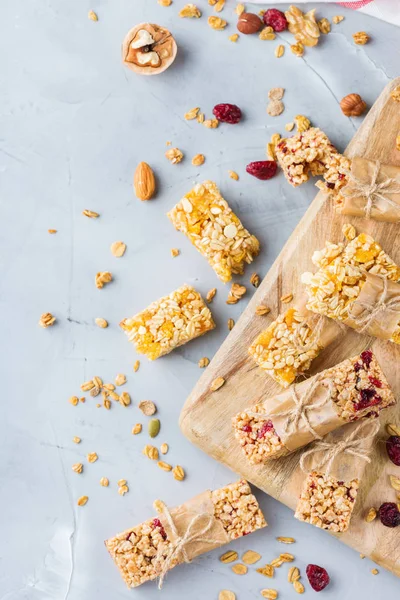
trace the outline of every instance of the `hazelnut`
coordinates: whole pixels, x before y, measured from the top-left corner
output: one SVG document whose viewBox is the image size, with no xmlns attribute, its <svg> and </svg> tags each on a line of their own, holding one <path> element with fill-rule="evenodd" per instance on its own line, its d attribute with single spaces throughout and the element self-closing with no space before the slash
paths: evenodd
<svg viewBox="0 0 400 600">
<path fill-rule="evenodd" d="M 246 34 L 252 34 L 256 33 L 263 27 L 263 23 L 260 18 L 256 14 L 250 13 L 245 13 L 245 12 L 241 14 L 237 24 L 237 28 L 241 33 Z"/>
<path fill-rule="evenodd" d="M 123 41 L 122 52 L 123 61 L 126 66 L 135 72 L 144 75 L 153 75 L 158 74 L 166 70 L 174 62 L 177 52 L 177 45 L 171 33 L 166 29 L 155 24 L 145 23 L 141 23 L 130 30 Z"/>
<path fill-rule="evenodd" d="M 343 98 L 340 103 L 341 109 L 344 115 L 349 117 L 360 116 L 365 110 L 367 105 L 360 95 L 355 93 L 351 93 Z"/>
</svg>

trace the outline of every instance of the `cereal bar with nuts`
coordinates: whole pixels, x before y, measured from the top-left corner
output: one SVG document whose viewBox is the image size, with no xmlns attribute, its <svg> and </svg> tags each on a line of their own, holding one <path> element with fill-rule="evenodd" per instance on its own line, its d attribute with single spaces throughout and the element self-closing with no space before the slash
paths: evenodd
<svg viewBox="0 0 400 600">
<path fill-rule="evenodd" d="M 214 328 L 215 324 L 210 310 L 205 304 L 199 292 L 189 285 L 184 285 L 168 295 L 149 305 L 146 309 L 134 316 L 123 320 L 120 325 L 127 335 L 130 342 L 134 343 L 137 352 L 146 355 L 150 360 L 154 360 L 170 352 L 175 348 L 206 333 Z"/>
<path fill-rule="evenodd" d="M 395 404 L 395 399 L 385 376 L 372 351 L 366 350 L 360 355 L 346 360 L 331 368 L 324 371 L 280 394 L 255 405 L 236 415 L 233 420 L 234 434 L 250 463 L 257 464 L 292 452 L 350 422 L 377 417 L 381 410 Z"/>
<path fill-rule="evenodd" d="M 221 195 L 219 189 L 213 181 L 206 181 L 202 184 L 198 184 L 180 200 L 167 215 L 177 230 L 183 232 L 197 249 L 208 261 L 220 279 L 225 283 L 230 281 L 233 274 L 243 274 L 245 262 L 250 264 L 259 252 L 259 242 L 255 236 L 249 233 Z"/>
<path fill-rule="evenodd" d="M 300 132 L 288 138 L 284 138 L 277 144 L 275 148 L 277 160 L 283 171 L 286 178 L 291 185 L 295 187 L 300 185 L 308 180 L 310 176 L 324 175 L 335 156 L 340 156 L 336 149 L 332 144 L 326 134 L 318 128 L 313 127 L 303 132 Z"/>
<path fill-rule="evenodd" d="M 312 260 L 319 270 L 315 273 L 304 273 L 301 278 L 305 286 L 308 297 L 307 308 L 315 313 L 327 316 L 355 329 L 383 339 L 389 339 L 396 343 L 400 342 L 400 269 L 369 234 L 362 233 L 346 245 L 327 242 L 325 248 L 314 253 Z"/>
<path fill-rule="evenodd" d="M 189 560 L 203 553 L 218 547 L 235 539 L 253 532 L 267 525 L 256 499 L 246 481 L 242 480 L 213 491 L 208 491 L 173 509 L 169 509 L 159 500 L 155 504 L 159 516 L 123 532 L 105 542 L 108 551 L 116 564 L 125 583 L 132 588 L 159 577 L 164 577 L 165 573 L 185 560 L 182 551 L 182 544 Z M 181 543 L 177 550 L 177 542 Z"/>
</svg>

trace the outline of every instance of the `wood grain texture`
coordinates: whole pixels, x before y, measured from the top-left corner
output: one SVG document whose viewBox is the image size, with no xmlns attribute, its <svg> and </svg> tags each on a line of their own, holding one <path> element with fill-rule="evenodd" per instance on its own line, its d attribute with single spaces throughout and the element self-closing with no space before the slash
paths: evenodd
<svg viewBox="0 0 400 600">
<path fill-rule="evenodd" d="M 230 334 L 189 396 L 181 413 L 180 425 L 184 435 L 204 451 L 292 509 L 296 506 L 301 484 L 304 477 L 298 466 L 300 451 L 288 457 L 269 462 L 267 466 L 253 466 L 248 463 L 234 438 L 231 423 L 232 416 L 247 407 L 279 392 L 281 388 L 259 368 L 248 354 L 250 343 L 289 305 L 281 305 L 280 297 L 293 291 L 295 303 L 303 292 L 299 277 L 303 272 L 316 269 L 311 262 L 312 251 L 322 248 L 327 240 L 334 242 L 343 241 L 342 225 L 349 222 L 355 226 L 358 233 L 365 231 L 372 235 L 398 264 L 400 263 L 400 226 L 337 215 L 333 209 L 332 202 L 319 192 Z M 391 530 L 382 526 L 378 520 L 370 524 L 364 523 L 364 516 L 371 506 L 379 507 L 383 501 L 396 501 L 395 491 L 389 485 L 389 473 L 396 473 L 396 467 L 388 460 L 383 441 L 387 436 L 384 429 L 386 422 L 400 423 L 400 410 L 398 406 L 382 413 L 382 425 L 372 462 L 366 469 L 349 532 L 338 536 L 340 540 L 369 557 L 400 577 L 400 528 Z M 400 104 L 391 100 L 390 91 L 400 82 L 399 78 L 387 85 L 371 109 L 345 152 L 350 157 L 357 155 L 387 163 L 400 165 L 400 152 L 396 150 L 395 138 L 400 130 Z M 381 342 L 350 330 L 325 350 L 313 363 L 310 374 L 316 373 L 360 352 L 369 346 L 373 348 L 397 397 L 400 398 L 400 348 L 389 342 Z M 227 380 L 222 388 L 213 393 L 209 390 L 211 382 L 219 375 Z M 267 316 L 255 316 L 255 308 L 261 304 L 269 306 L 272 312 Z"/>
</svg>

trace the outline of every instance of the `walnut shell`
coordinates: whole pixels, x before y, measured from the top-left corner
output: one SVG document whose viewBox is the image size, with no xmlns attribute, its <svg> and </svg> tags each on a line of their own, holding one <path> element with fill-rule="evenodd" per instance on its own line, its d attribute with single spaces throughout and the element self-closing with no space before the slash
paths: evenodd
<svg viewBox="0 0 400 600">
<path fill-rule="evenodd" d="M 140 75 L 154 75 L 159 74 L 166 70 L 174 62 L 177 52 L 177 46 L 175 40 L 170 32 L 166 29 L 155 24 L 145 23 L 141 23 L 130 30 L 123 41 L 122 50 L 122 57 L 124 65 Z"/>
<path fill-rule="evenodd" d="M 365 110 L 367 105 L 360 95 L 355 93 L 351 93 L 343 98 L 340 103 L 341 109 L 344 115 L 349 117 L 360 116 Z"/>
</svg>

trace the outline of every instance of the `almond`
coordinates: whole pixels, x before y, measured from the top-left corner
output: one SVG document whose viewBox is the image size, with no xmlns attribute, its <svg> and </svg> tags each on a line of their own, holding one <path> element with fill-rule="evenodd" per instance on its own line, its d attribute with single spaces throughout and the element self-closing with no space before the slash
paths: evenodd
<svg viewBox="0 0 400 600">
<path fill-rule="evenodd" d="M 138 199 L 145 201 L 150 200 L 154 196 L 156 187 L 154 174 L 151 168 L 148 164 L 144 162 L 140 162 L 136 169 L 134 176 L 134 185 L 135 193 Z"/>
</svg>

